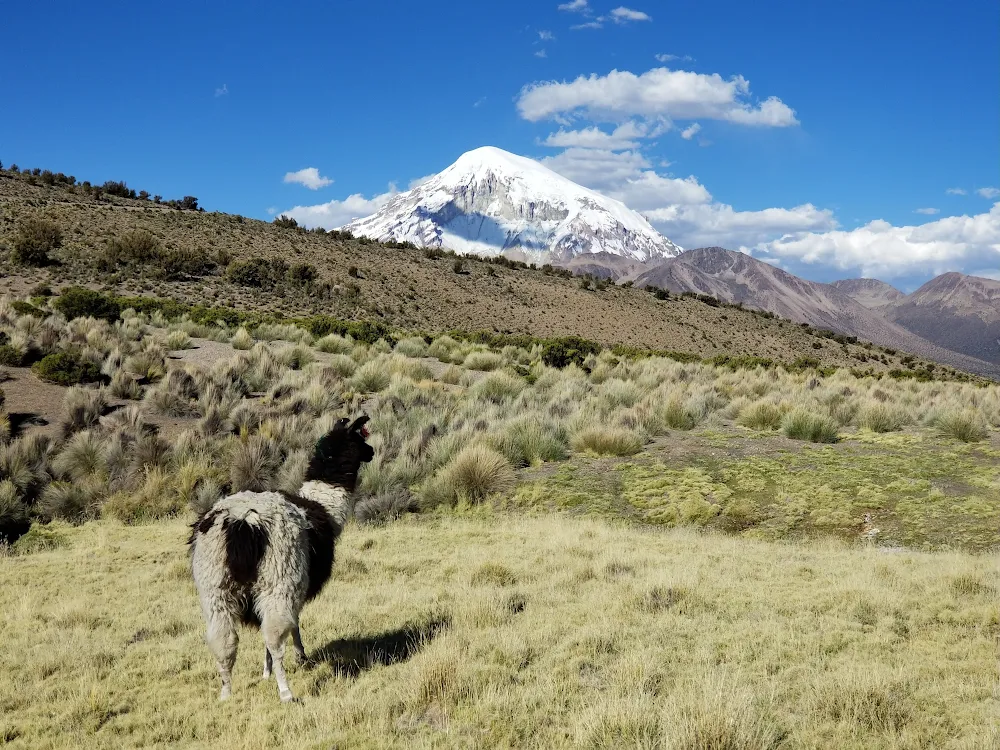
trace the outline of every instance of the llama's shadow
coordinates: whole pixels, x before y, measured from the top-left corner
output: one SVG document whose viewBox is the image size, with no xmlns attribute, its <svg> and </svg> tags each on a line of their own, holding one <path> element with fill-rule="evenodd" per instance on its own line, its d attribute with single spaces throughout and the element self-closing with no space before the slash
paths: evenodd
<svg viewBox="0 0 1000 750">
<path fill-rule="evenodd" d="M 311 664 L 328 663 L 337 674 L 356 679 L 364 672 L 378 665 L 389 665 L 405 661 L 411 658 L 450 625 L 449 617 L 439 617 L 421 623 L 411 624 L 373 636 L 333 640 L 313 652 L 309 657 Z"/>
</svg>

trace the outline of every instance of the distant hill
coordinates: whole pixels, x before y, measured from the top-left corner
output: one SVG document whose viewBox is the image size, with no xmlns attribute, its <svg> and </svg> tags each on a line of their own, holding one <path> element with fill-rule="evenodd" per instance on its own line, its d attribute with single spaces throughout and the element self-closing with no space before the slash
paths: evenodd
<svg viewBox="0 0 1000 750">
<path fill-rule="evenodd" d="M 877 310 L 884 308 L 905 297 L 904 293 L 887 283 L 876 279 L 859 278 L 834 281 L 830 284 L 868 309 Z"/>
<path fill-rule="evenodd" d="M 717 247 L 690 249 L 640 274 L 635 280 L 636 286 L 656 286 L 676 292 L 691 292 L 710 295 L 718 299 L 773 313 L 783 317 L 875 342 L 882 346 L 901 349 L 983 375 L 1000 373 L 995 362 L 975 359 L 937 344 L 869 309 L 833 285 L 807 281 L 746 254 Z"/>
<path fill-rule="evenodd" d="M 1000 281 L 950 272 L 936 277 L 913 292 L 883 309 L 886 318 L 913 333 L 946 348 L 1000 365 Z"/>
</svg>

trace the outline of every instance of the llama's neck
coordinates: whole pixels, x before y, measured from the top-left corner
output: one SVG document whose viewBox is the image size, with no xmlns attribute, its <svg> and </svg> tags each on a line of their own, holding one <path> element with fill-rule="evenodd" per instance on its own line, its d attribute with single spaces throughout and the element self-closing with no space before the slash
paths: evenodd
<svg viewBox="0 0 1000 750">
<path fill-rule="evenodd" d="M 353 511 L 353 493 L 343 487 L 311 479 L 303 484 L 298 494 L 304 498 L 320 504 L 331 518 L 339 527 L 343 528 Z"/>
</svg>

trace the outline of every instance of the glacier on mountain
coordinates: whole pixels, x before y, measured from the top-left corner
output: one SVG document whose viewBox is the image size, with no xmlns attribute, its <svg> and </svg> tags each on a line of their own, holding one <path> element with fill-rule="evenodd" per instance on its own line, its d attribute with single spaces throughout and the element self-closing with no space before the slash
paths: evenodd
<svg viewBox="0 0 1000 750">
<path fill-rule="evenodd" d="M 538 262 L 565 262 L 583 254 L 605 252 L 643 262 L 677 256 L 683 249 L 656 231 L 642 215 L 627 208 L 624 204 L 576 184 L 534 160 L 491 147 L 483 147 L 465 153 L 449 167 L 409 191 L 394 196 L 376 214 L 350 222 L 341 228 L 355 235 L 382 241 L 410 241 L 419 246 L 449 249 L 463 254 L 502 255 Z"/>
</svg>

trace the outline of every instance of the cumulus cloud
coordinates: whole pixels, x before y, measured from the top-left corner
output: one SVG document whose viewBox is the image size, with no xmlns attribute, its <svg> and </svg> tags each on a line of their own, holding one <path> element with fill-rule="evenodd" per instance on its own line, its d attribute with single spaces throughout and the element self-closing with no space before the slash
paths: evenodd
<svg viewBox="0 0 1000 750">
<path fill-rule="evenodd" d="M 545 49 L 540 49 L 534 53 L 534 56 L 541 58 L 546 58 L 547 54 Z"/>
<path fill-rule="evenodd" d="M 984 198 L 990 199 L 994 199 L 1000 196 L 1000 189 L 993 187 L 985 187 L 977 189 L 977 194 Z"/>
<path fill-rule="evenodd" d="M 587 187 L 604 192 L 608 192 L 615 187 L 624 183 L 640 174 L 642 169 L 648 168 L 650 164 L 642 154 L 635 150 L 621 151 L 617 152 L 607 149 L 597 149 L 572 147 L 555 156 L 545 158 L 541 160 L 544 165 L 571 180 Z"/>
<path fill-rule="evenodd" d="M 646 13 L 625 7 L 618 7 L 611 11 L 610 16 L 615 23 L 622 24 L 630 22 L 643 21 L 652 21 L 651 17 Z"/>
<path fill-rule="evenodd" d="M 308 167 L 295 172 L 289 172 L 285 174 L 283 182 L 293 184 L 299 184 L 313 190 L 328 186 L 333 183 L 333 180 L 326 177 L 321 176 L 318 169 L 314 167 Z"/>
<path fill-rule="evenodd" d="M 681 137 L 685 140 L 689 140 L 693 139 L 696 134 L 701 130 L 701 125 L 697 123 L 694 123 L 688 127 L 681 132 Z"/>
<path fill-rule="evenodd" d="M 333 200 L 323 204 L 308 206 L 296 206 L 283 213 L 307 228 L 321 226 L 327 229 L 336 229 L 355 219 L 371 215 L 376 212 L 398 193 L 395 185 L 391 185 L 388 192 L 367 199 L 361 193 L 348 196 L 345 200 Z"/>
<path fill-rule="evenodd" d="M 561 128 L 555 133 L 551 133 L 541 144 L 549 147 L 568 148 L 574 147 L 619 150 L 633 149 L 638 147 L 639 139 L 656 137 L 669 129 L 670 125 L 666 121 L 652 122 L 629 121 L 616 127 L 612 133 L 608 133 L 596 126 L 589 127 L 579 130 L 566 130 Z"/>
<path fill-rule="evenodd" d="M 1000 260 L 1000 201 L 987 213 L 969 216 L 946 217 L 917 226 L 894 226 L 884 220 L 877 220 L 857 229 L 791 234 L 761 245 L 756 249 L 774 256 L 794 259 L 807 264 L 821 264 L 842 269 L 859 269 L 866 276 L 890 278 L 920 274 L 937 274 L 964 268 L 996 268 Z"/>
<path fill-rule="evenodd" d="M 919 208 L 915 210 L 915 213 L 926 215 L 934 215 L 939 213 L 939 209 L 930 207 L 926 208 Z"/>
<path fill-rule="evenodd" d="M 587 12 L 589 9 L 588 4 L 588 0 L 570 0 L 572 1 L 558 5 L 558 10 L 570 12 Z"/>
<path fill-rule="evenodd" d="M 665 117 L 675 119 L 717 119 L 751 126 L 784 127 L 798 124 L 794 111 L 774 96 L 756 105 L 751 102 L 749 82 L 740 75 L 725 81 L 718 73 L 709 75 L 663 68 L 655 68 L 640 75 L 625 71 L 614 70 L 605 76 L 593 74 L 568 82 L 538 82 L 525 86 L 520 93 L 517 104 L 520 115 L 531 122 L 549 119 L 568 123 L 574 117 L 585 116 L 594 121 L 613 122 L 635 117 Z"/>
<path fill-rule="evenodd" d="M 551 41 L 555 39 L 554 35 L 551 31 L 543 30 L 539 30 L 538 33 L 539 39 L 542 41 Z"/>
<path fill-rule="evenodd" d="M 966 190 L 962 188 L 949 188 L 945 190 L 946 194 L 963 196 L 967 194 Z"/>
<path fill-rule="evenodd" d="M 758 245 L 793 232 L 826 231 L 837 227 L 837 222 L 831 210 L 818 208 L 809 203 L 791 208 L 770 208 L 754 211 L 737 211 L 730 205 L 719 203 L 702 203 L 691 205 L 673 205 L 644 212 L 653 225 L 666 236 L 686 248 L 705 246 L 719 246 L 735 249 Z"/>
</svg>

